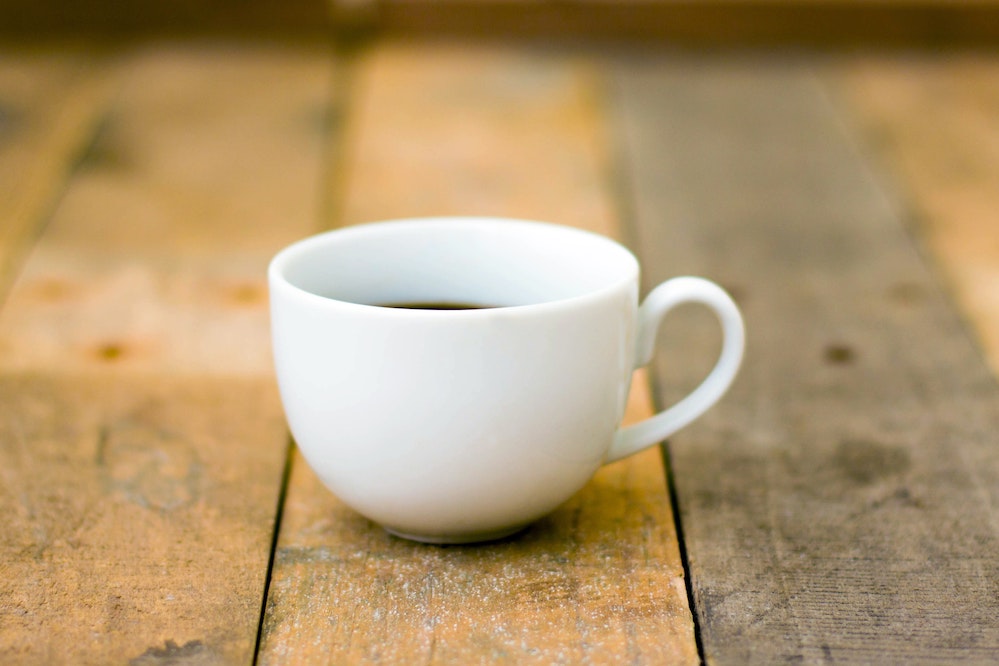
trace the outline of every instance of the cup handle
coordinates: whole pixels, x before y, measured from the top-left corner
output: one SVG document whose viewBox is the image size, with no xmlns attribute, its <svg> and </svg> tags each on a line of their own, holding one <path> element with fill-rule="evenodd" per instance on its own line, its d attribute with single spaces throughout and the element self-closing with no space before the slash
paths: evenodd
<svg viewBox="0 0 999 666">
<path fill-rule="evenodd" d="M 635 368 L 647 365 L 653 356 L 658 328 L 665 315 L 679 304 L 693 302 L 706 305 L 717 315 L 723 331 L 722 351 L 714 368 L 697 388 L 673 406 L 641 422 L 619 429 L 604 463 L 614 462 L 658 443 L 695 420 L 723 396 L 736 376 L 743 354 L 745 339 L 744 323 L 736 304 L 721 287 L 705 279 L 693 277 L 679 277 L 664 282 L 650 292 L 639 309 Z"/>
</svg>

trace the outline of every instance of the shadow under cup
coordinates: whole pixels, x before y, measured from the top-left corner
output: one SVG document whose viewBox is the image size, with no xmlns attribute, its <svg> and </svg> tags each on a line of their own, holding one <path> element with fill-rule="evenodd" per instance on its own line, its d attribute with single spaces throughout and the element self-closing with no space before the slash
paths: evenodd
<svg viewBox="0 0 999 666">
<path fill-rule="evenodd" d="M 481 218 L 446 218 L 377 223 L 321 234 L 290 246 L 274 257 L 269 272 L 275 365 L 286 415 L 300 451 L 321 480 L 345 503 L 395 534 L 424 541 L 450 543 L 490 540 L 515 532 L 554 509 L 584 485 L 602 463 L 622 417 L 633 366 L 639 266 L 633 255 L 619 244 L 595 234 L 551 224 Z M 489 308 L 432 310 L 373 306 L 423 303 L 464 304 Z"/>
</svg>

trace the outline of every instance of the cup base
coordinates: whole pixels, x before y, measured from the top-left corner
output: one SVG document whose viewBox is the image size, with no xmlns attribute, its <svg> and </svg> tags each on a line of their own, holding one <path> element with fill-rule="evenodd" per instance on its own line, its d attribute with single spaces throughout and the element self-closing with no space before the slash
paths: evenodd
<svg viewBox="0 0 999 666">
<path fill-rule="evenodd" d="M 440 535 L 424 535 L 407 533 L 383 526 L 384 530 L 394 536 L 407 540 L 436 545 L 451 545 L 470 544 L 497 541 L 514 535 L 525 529 L 529 525 L 520 525 L 515 527 L 493 531 L 462 534 Z"/>
</svg>

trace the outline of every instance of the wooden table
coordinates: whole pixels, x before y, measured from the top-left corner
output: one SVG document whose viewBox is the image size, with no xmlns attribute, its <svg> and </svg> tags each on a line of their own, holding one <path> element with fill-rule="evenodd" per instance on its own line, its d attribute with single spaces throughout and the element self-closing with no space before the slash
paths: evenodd
<svg viewBox="0 0 999 666">
<path fill-rule="evenodd" d="M 347 55 L 324 47 L 208 41 L 0 48 L 0 662 L 5 664 L 438 663 L 995 663 L 999 658 L 999 193 L 999 57 L 976 54 L 820 56 L 379 40 Z M 629 242 L 643 260 L 645 287 L 676 274 L 703 274 L 728 286 L 744 310 L 750 335 L 744 368 L 729 397 L 665 447 L 604 468 L 573 500 L 514 540 L 477 547 L 434 547 L 398 541 L 345 508 L 318 483 L 289 440 L 270 365 L 264 266 L 282 245 L 325 228 L 387 218 L 433 214 L 485 214 L 543 219 L 594 230 Z M 719 341 L 710 317 L 692 307 L 667 320 L 655 366 L 636 378 L 628 420 L 642 418 L 656 403 L 669 403 L 695 383 L 712 362 Z"/>
</svg>

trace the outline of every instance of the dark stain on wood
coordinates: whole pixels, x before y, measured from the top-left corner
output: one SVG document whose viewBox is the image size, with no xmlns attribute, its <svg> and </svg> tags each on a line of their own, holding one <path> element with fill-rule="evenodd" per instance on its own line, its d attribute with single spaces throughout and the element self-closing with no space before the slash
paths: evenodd
<svg viewBox="0 0 999 666">
<path fill-rule="evenodd" d="M 266 288 L 260 284 L 249 282 L 242 282 L 225 286 L 224 297 L 227 302 L 233 305 L 243 307 L 260 305 L 266 301 L 267 295 Z"/>
<path fill-rule="evenodd" d="M 927 296 L 925 290 L 921 285 L 911 282 L 900 282 L 891 286 L 888 293 L 889 299 L 896 304 L 904 306 L 915 306 L 925 301 Z"/>
<path fill-rule="evenodd" d="M 849 345 L 841 343 L 835 343 L 827 346 L 824 351 L 824 359 L 828 364 L 835 365 L 846 365 L 852 363 L 856 356 L 854 348 Z"/>
<path fill-rule="evenodd" d="M 126 420 L 101 429 L 97 458 L 108 491 L 122 493 L 129 501 L 144 507 L 162 511 L 171 511 L 189 505 L 199 499 L 203 473 L 203 467 L 192 444 L 186 438 L 162 428 L 136 421 Z"/>
<path fill-rule="evenodd" d="M 152 646 L 141 655 L 129 661 L 129 666 L 207 666 L 220 662 L 217 657 L 201 640 L 191 640 L 179 646 L 174 640 L 166 640 L 163 646 Z"/>
<path fill-rule="evenodd" d="M 836 468 L 848 479 L 857 484 L 865 485 L 906 472 L 911 466 L 910 455 L 905 449 L 869 440 L 848 439 L 841 442 L 834 453 L 833 462 Z"/>
<path fill-rule="evenodd" d="M 122 359 L 126 354 L 126 348 L 121 342 L 109 341 L 99 345 L 95 351 L 95 356 L 100 360 L 106 362 L 114 362 Z"/>
</svg>

